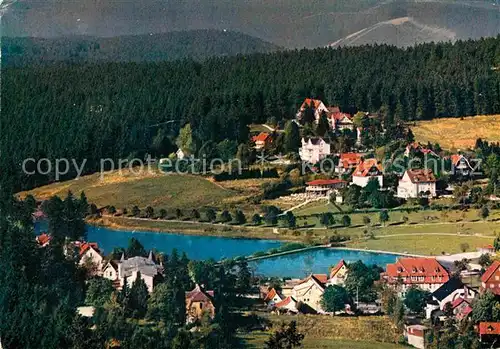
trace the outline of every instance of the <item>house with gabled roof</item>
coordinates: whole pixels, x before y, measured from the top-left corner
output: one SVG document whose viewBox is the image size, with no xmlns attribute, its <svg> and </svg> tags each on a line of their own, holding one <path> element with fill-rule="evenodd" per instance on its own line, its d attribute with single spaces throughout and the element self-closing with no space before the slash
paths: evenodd
<svg viewBox="0 0 500 349">
<path fill-rule="evenodd" d="M 283 297 L 283 295 L 274 288 L 271 288 L 264 298 L 264 302 L 269 306 L 273 306 L 274 304 L 282 301 L 285 297 Z"/>
<path fill-rule="evenodd" d="M 375 178 L 379 183 L 380 187 L 384 186 L 383 185 L 383 170 L 381 164 L 375 159 L 366 159 L 361 162 L 357 166 L 352 174 L 352 183 L 361 187 L 365 187 L 368 183 L 371 178 Z"/>
<path fill-rule="evenodd" d="M 431 300 L 427 303 L 426 310 L 426 317 L 430 318 L 434 312 L 439 310 L 443 311 L 446 305 L 460 299 L 464 299 L 471 300 L 475 298 L 478 293 L 476 290 L 462 283 L 460 279 L 452 276 L 449 280 L 442 285 L 435 291 L 431 295 Z"/>
<path fill-rule="evenodd" d="M 338 194 L 342 188 L 346 188 L 349 182 L 339 179 L 318 179 L 306 183 L 306 195 L 308 198 L 327 197 L 334 193 Z"/>
<path fill-rule="evenodd" d="M 289 296 L 287 297 L 281 301 L 274 304 L 274 307 L 278 313 L 293 313 L 295 314 L 299 312 L 297 299 L 293 298 L 295 297 Z"/>
<path fill-rule="evenodd" d="M 454 154 L 450 156 L 451 165 L 452 167 L 451 172 L 456 175 L 460 175 L 466 177 L 471 175 L 473 171 L 473 167 L 471 165 L 469 161 L 464 155 L 460 154 Z"/>
<path fill-rule="evenodd" d="M 342 259 L 331 269 L 329 277 L 326 284 L 327 286 L 332 285 L 344 285 L 348 272 L 348 267 L 344 260 Z"/>
<path fill-rule="evenodd" d="M 301 139 L 302 145 L 299 149 L 299 155 L 302 161 L 310 163 L 315 164 L 319 162 L 324 159 L 331 154 L 331 148 L 330 144 L 320 137 L 315 138 L 311 138 L 307 139 L 303 138 Z"/>
<path fill-rule="evenodd" d="M 97 243 L 93 242 L 84 242 L 79 245 L 79 265 L 82 266 L 87 265 L 85 266 L 93 265 L 92 273 L 97 275 L 101 275 L 103 264 L 104 258 L 102 255 Z"/>
<path fill-rule="evenodd" d="M 446 268 L 439 263 L 436 258 L 414 257 L 403 257 L 397 259 L 396 263 L 387 264 L 386 271 L 381 274 L 381 279 L 389 286 L 396 290 L 400 297 L 404 297 L 407 291 L 412 287 L 417 287 L 425 291 L 434 292 L 450 279 L 450 275 Z"/>
<path fill-rule="evenodd" d="M 355 127 L 353 122 L 353 118 L 351 114 L 340 112 L 340 110 L 337 111 L 329 112 L 328 111 L 327 116 L 329 121 L 332 129 L 341 131 L 345 130 L 349 130 L 353 131 Z"/>
<path fill-rule="evenodd" d="M 498 342 L 500 339 L 500 322 L 480 322 L 478 326 L 479 338 L 480 342 L 483 343 L 490 343 L 494 344 Z"/>
<path fill-rule="evenodd" d="M 208 314 L 209 317 L 213 319 L 215 315 L 215 307 L 213 299 L 214 297 L 214 290 L 204 291 L 200 285 L 196 284 L 195 288 L 185 294 L 186 304 L 186 319 L 187 323 L 191 323 L 196 321 L 201 320 L 204 314 Z"/>
<path fill-rule="evenodd" d="M 301 302 L 317 312 L 323 312 L 321 305 L 322 296 L 326 287 L 328 276 L 325 274 L 312 274 L 303 280 L 293 288 L 292 292 L 292 296 L 297 302 Z"/>
<path fill-rule="evenodd" d="M 420 196 L 432 197 L 436 197 L 436 179 L 432 170 L 433 169 L 410 169 L 405 172 L 403 176 L 399 181 L 397 191 L 397 196 L 401 198 L 416 198 Z"/>
<path fill-rule="evenodd" d="M 483 292 L 489 291 L 496 295 L 500 295 L 500 261 L 496 260 L 489 266 L 481 277 L 481 284 L 480 291 Z"/>
<path fill-rule="evenodd" d="M 156 263 L 153 253 L 150 250 L 149 257 L 145 257 L 137 256 L 129 258 L 125 258 L 124 253 L 119 261 L 109 261 L 105 266 L 103 270 L 103 277 L 111 280 L 118 289 L 121 289 L 125 283 L 125 279 L 129 286 L 140 276 L 145 283 L 150 293 L 153 292 L 153 288 L 162 277 L 163 270 L 163 266 Z"/>
<path fill-rule="evenodd" d="M 296 115 L 297 119 L 301 120 L 307 108 L 311 108 L 314 112 L 314 114 L 316 122 L 318 122 L 320 118 L 322 113 L 328 113 L 329 111 L 325 104 L 320 100 L 318 99 L 306 98 L 300 107 Z"/>
<path fill-rule="evenodd" d="M 262 132 L 257 135 L 252 137 L 252 142 L 255 144 L 254 147 L 257 150 L 261 150 L 266 148 L 271 145 L 272 141 L 272 137 L 269 133 L 263 132 Z"/>
<path fill-rule="evenodd" d="M 341 153 L 339 156 L 339 160 L 338 165 L 336 171 L 341 174 L 350 172 L 351 171 L 357 167 L 362 161 L 363 154 L 359 153 L 355 153 L 351 152 L 352 153 Z"/>
</svg>

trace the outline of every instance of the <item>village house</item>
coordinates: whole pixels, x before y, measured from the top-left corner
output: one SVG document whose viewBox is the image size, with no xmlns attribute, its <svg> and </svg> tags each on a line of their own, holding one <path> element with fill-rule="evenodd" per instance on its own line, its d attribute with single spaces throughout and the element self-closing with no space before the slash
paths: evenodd
<svg viewBox="0 0 500 349">
<path fill-rule="evenodd" d="M 494 246 L 490 245 L 483 245 L 485 246 L 478 247 L 477 250 L 479 253 L 484 254 L 494 254 L 495 252 L 495 250 Z"/>
<path fill-rule="evenodd" d="M 309 307 L 316 312 L 322 313 L 323 311 L 320 303 L 325 289 L 326 288 L 327 276 L 326 274 L 311 274 L 310 276 L 303 280 L 293 288 L 292 293 L 292 297 L 298 302 L 300 302 Z"/>
<path fill-rule="evenodd" d="M 340 110 L 337 110 L 333 111 L 329 111 L 327 114 L 332 130 L 336 130 L 340 131 L 347 130 L 353 131 L 355 127 L 352 119 L 352 115 L 345 113 L 340 112 Z"/>
<path fill-rule="evenodd" d="M 500 323 L 498 322 L 480 322 L 478 328 L 479 335 L 479 339 L 481 343 L 492 343 L 491 347 L 499 347 L 493 345 L 498 342 L 500 338 Z"/>
<path fill-rule="evenodd" d="M 326 284 L 327 286 L 332 285 L 344 285 L 345 281 L 347 277 L 348 269 L 347 265 L 343 259 L 341 260 L 340 260 L 338 264 L 331 269 L 329 279 L 328 279 Z"/>
<path fill-rule="evenodd" d="M 80 257 L 79 264 L 81 266 L 91 266 L 92 269 L 91 272 L 96 275 L 100 275 L 102 270 L 104 258 L 102 255 L 97 243 L 87 242 L 79 244 L 79 259 Z"/>
<path fill-rule="evenodd" d="M 463 284 L 459 278 L 450 278 L 447 282 L 442 285 L 435 291 L 431 295 L 431 300 L 427 303 L 426 308 L 426 318 L 431 318 L 432 315 L 436 313 L 441 314 L 445 307 L 449 303 L 453 303 L 458 300 L 462 299 L 471 300 L 475 298 L 478 292 L 472 288 Z"/>
<path fill-rule="evenodd" d="M 191 323 L 201 319 L 206 314 L 213 319 L 215 315 L 215 307 L 213 302 L 214 292 L 213 290 L 208 291 L 204 291 L 198 284 L 192 291 L 186 292 L 185 298 L 186 300 L 186 319 L 187 323 Z"/>
<path fill-rule="evenodd" d="M 467 177 L 471 175 L 472 175 L 473 169 L 469 161 L 466 157 L 461 154 L 455 154 L 450 156 L 450 158 L 452 169 L 451 173 L 453 174 L 462 176 Z"/>
<path fill-rule="evenodd" d="M 480 291 L 485 292 L 488 290 L 497 295 L 500 295 L 500 261 L 494 261 L 487 269 L 481 277 L 481 284 Z"/>
<path fill-rule="evenodd" d="M 416 198 L 420 196 L 432 197 L 436 197 L 436 179 L 431 169 L 412 169 L 406 171 L 403 176 L 399 181 L 397 192 L 397 196 L 401 198 Z"/>
<path fill-rule="evenodd" d="M 180 147 L 176 152 L 176 158 L 180 160 L 184 159 L 187 155 Z"/>
<path fill-rule="evenodd" d="M 352 175 L 352 183 L 361 187 L 365 187 L 368 183 L 371 178 L 376 178 L 381 188 L 383 185 L 383 170 L 381 164 L 375 159 L 365 159 L 356 167 Z"/>
<path fill-rule="evenodd" d="M 275 288 L 273 288 L 265 295 L 264 300 L 264 302 L 269 306 L 274 306 L 275 303 L 281 302 L 284 298 Z"/>
<path fill-rule="evenodd" d="M 283 300 L 274 304 L 274 307 L 278 313 L 291 313 L 295 314 L 299 312 L 297 299 L 296 301 L 294 297 L 288 296 Z"/>
<path fill-rule="evenodd" d="M 343 153 L 339 155 L 339 160 L 338 165 L 335 171 L 341 174 L 342 174 L 350 172 L 354 169 L 361 163 L 362 159 L 362 154 L 360 153 Z"/>
<path fill-rule="evenodd" d="M 427 342 L 426 338 L 428 333 L 430 329 L 428 327 L 421 325 L 410 325 L 405 327 L 405 335 L 407 339 L 408 344 L 414 347 L 421 349 L 425 349 Z"/>
<path fill-rule="evenodd" d="M 49 245 L 52 238 L 51 237 L 51 236 L 46 233 L 42 233 L 36 237 L 36 241 L 40 247 L 44 247 Z"/>
<path fill-rule="evenodd" d="M 327 113 L 330 111 L 329 110 L 321 100 L 316 99 L 306 98 L 300 107 L 296 115 L 297 119 L 301 120 L 307 108 L 311 108 L 314 112 L 314 114 L 316 122 L 318 122 L 320 118 L 322 113 Z"/>
<path fill-rule="evenodd" d="M 328 197 L 332 194 L 339 194 L 341 189 L 346 187 L 348 183 L 345 181 L 338 179 L 317 179 L 319 180 L 314 180 L 306 183 L 306 196 L 309 198 Z"/>
<path fill-rule="evenodd" d="M 262 150 L 268 148 L 272 143 L 272 137 L 269 133 L 263 132 L 261 132 L 261 133 L 251 138 L 255 145 L 254 148 L 257 150 Z"/>
<path fill-rule="evenodd" d="M 155 263 L 153 254 L 150 251 L 148 258 L 136 256 L 137 257 L 125 258 L 123 254 L 119 261 L 109 261 L 103 269 L 103 277 L 112 280 L 118 289 L 122 288 L 126 279 L 129 286 L 136 280 L 139 274 L 141 278 L 145 283 L 150 293 L 151 293 L 158 279 L 161 278 L 163 267 Z"/>
<path fill-rule="evenodd" d="M 417 287 L 426 291 L 433 292 L 450 280 L 450 276 L 447 270 L 434 258 L 426 258 L 420 257 L 416 258 L 410 257 L 404 257 L 398 258 L 396 262 L 392 264 L 387 264 L 385 272 L 381 274 L 381 279 L 397 291 L 400 297 L 404 297 L 407 291 L 412 287 Z"/>
<path fill-rule="evenodd" d="M 299 150 L 299 154 L 302 161 L 310 163 L 315 164 L 326 158 L 327 156 L 331 154 L 331 149 L 330 144 L 326 142 L 323 138 L 309 138 L 306 142 L 306 138 L 302 138 L 302 146 Z"/>
</svg>

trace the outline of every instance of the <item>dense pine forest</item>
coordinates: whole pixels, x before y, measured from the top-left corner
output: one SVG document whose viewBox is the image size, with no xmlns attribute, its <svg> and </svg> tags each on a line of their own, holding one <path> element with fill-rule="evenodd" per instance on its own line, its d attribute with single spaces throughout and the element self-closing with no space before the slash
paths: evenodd
<svg viewBox="0 0 500 349">
<path fill-rule="evenodd" d="M 172 139 L 187 122 L 191 124 L 196 142 L 217 144 L 226 139 L 242 143 L 248 140 L 248 124 L 291 119 L 305 97 L 316 97 L 331 105 L 339 105 L 342 110 L 353 112 L 360 110 L 378 113 L 388 124 L 441 117 L 500 113 L 500 37 L 473 41 L 421 45 L 406 49 L 384 46 L 368 46 L 348 48 L 304 50 L 210 59 L 201 63 L 189 60 L 152 63 L 112 63 L 14 68 L 2 69 L 2 85 L 1 142 L 3 174 L 25 189 L 53 179 L 49 177 L 20 177 L 20 165 L 25 158 L 62 158 L 87 159 L 86 171 L 97 170 L 100 158 L 121 158 L 149 153 L 167 154 L 175 149 Z"/>
</svg>

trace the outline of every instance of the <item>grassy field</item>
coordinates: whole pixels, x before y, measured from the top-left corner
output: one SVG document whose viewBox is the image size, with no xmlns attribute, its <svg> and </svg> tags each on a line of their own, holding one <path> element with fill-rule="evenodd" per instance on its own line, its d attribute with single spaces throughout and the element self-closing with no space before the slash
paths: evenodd
<svg viewBox="0 0 500 349">
<path fill-rule="evenodd" d="M 451 236 L 431 235 L 412 236 L 398 236 L 382 237 L 371 240 L 360 241 L 349 243 L 347 247 L 375 250 L 379 250 L 424 255 L 441 255 L 443 252 L 453 254 L 462 252 L 461 245 L 466 243 L 469 247 L 466 252 L 472 252 L 476 251 L 477 247 L 483 246 L 487 244 L 492 244 L 494 238 L 489 238 L 470 236 Z"/>
<path fill-rule="evenodd" d="M 367 349 L 395 349 L 404 347 L 393 344 L 397 337 L 397 332 L 388 318 L 382 316 L 364 317 L 342 317 L 320 316 L 310 316 L 304 315 L 292 316 L 280 315 L 264 315 L 270 319 L 274 326 L 278 326 L 282 322 L 289 322 L 293 320 L 297 321 L 298 331 L 305 335 L 303 344 L 303 348 L 323 348 L 328 349 L 332 348 Z M 243 336 L 248 348 L 261 348 L 271 332 L 266 332 L 256 331 Z M 381 342 L 373 342 L 374 337 Z"/>
<path fill-rule="evenodd" d="M 88 198 L 89 202 L 94 203 L 99 207 L 114 205 L 117 209 L 126 208 L 130 209 L 135 205 L 142 209 L 151 205 L 156 211 L 163 208 L 169 210 L 178 209 L 199 209 L 205 207 L 214 207 L 222 209 L 238 207 L 252 214 L 257 208 L 250 203 L 248 199 L 260 193 L 260 185 L 267 180 L 260 181 L 252 180 L 231 181 L 215 183 L 201 176 L 174 174 L 166 174 L 156 171 L 152 173 L 145 171 L 138 176 L 127 169 L 121 172 L 115 171 L 111 173 L 106 173 L 102 178 L 100 174 L 85 176 L 76 180 L 55 183 L 26 192 L 20 193 L 21 198 L 29 193 L 42 200 L 49 198 L 54 195 L 65 196 L 69 189 L 77 196 L 83 190 Z"/>
<path fill-rule="evenodd" d="M 479 116 L 463 118 L 444 118 L 418 122 L 416 126 L 411 127 L 417 141 L 424 143 L 430 142 L 440 144 L 443 149 L 454 150 L 469 148 L 474 146 L 477 139 L 480 138 L 491 141 L 500 141 L 500 115 L 490 115 L 488 116 Z"/>
</svg>

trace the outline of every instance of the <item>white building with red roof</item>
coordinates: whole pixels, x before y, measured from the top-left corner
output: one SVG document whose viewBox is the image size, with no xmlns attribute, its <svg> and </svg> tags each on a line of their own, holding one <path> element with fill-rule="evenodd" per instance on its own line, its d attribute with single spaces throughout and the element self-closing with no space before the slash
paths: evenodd
<svg viewBox="0 0 500 349">
<path fill-rule="evenodd" d="M 485 292 L 488 290 L 496 295 L 500 295 L 500 261 L 494 261 L 487 269 L 481 277 L 481 289 L 480 287 L 481 292 Z"/>
<path fill-rule="evenodd" d="M 333 267 L 330 272 L 329 279 L 328 279 L 326 284 L 327 286 L 332 285 L 344 285 L 348 273 L 348 269 L 347 265 L 343 259 L 338 262 L 338 264 Z"/>
<path fill-rule="evenodd" d="M 264 302 L 269 306 L 273 306 L 276 303 L 281 302 L 284 298 L 275 288 L 271 288 L 264 298 Z"/>
<path fill-rule="evenodd" d="M 352 115 L 347 113 L 340 112 L 340 110 L 335 110 L 329 111 L 327 114 L 328 119 L 333 130 L 337 130 L 341 131 L 345 130 L 349 130 L 353 131 L 355 127 L 352 119 L 353 119 Z"/>
<path fill-rule="evenodd" d="M 460 154 L 454 154 L 450 156 L 450 159 L 452 167 L 452 173 L 455 174 L 464 176 L 468 176 L 472 174 L 473 168 L 471 165 L 469 161 L 464 155 Z"/>
<path fill-rule="evenodd" d="M 397 196 L 401 198 L 416 198 L 420 196 L 435 197 L 436 195 L 436 179 L 433 173 L 432 169 L 410 169 L 405 172 L 403 176 L 399 181 L 397 191 Z"/>
<path fill-rule="evenodd" d="M 306 195 L 308 198 L 323 197 L 329 197 L 330 195 L 335 193 L 338 194 L 340 190 L 348 185 L 348 182 L 344 181 L 340 179 L 318 179 L 306 183 Z"/>
<path fill-rule="evenodd" d="M 310 276 L 303 280 L 293 288 L 292 292 L 292 296 L 297 302 L 301 302 L 317 312 L 323 312 L 321 305 L 322 296 L 325 290 L 328 277 L 326 274 L 311 274 Z"/>
<path fill-rule="evenodd" d="M 383 170 L 381 164 L 375 159 L 366 159 L 361 162 L 358 165 L 355 169 L 352 175 L 352 183 L 361 187 L 365 187 L 368 183 L 371 178 L 376 178 L 381 188 L 383 185 Z"/>
<path fill-rule="evenodd" d="M 280 313 L 298 313 L 299 311 L 297 302 L 294 297 L 290 296 L 288 296 L 283 300 L 274 304 L 274 308 Z"/>
<path fill-rule="evenodd" d="M 97 243 L 93 242 L 86 242 L 79 244 L 79 259 L 80 257 L 79 264 L 81 266 L 92 266 L 92 272 L 96 274 L 101 274 L 104 258 L 102 255 Z"/>
<path fill-rule="evenodd" d="M 42 233 L 36 237 L 36 240 L 38 244 L 40 247 L 44 247 L 49 245 L 51 240 L 52 240 L 52 237 L 46 233 Z"/>
<path fill-rule="evenodd" d="M 428 258 L 420 257 L 416 258 L 410 257 L 398 258 L 396 262 L 392 264 L 387 264 L 385 272 L 381 274 L 381 279 L 396 290 L 401 297 L 404 297 L 409 288 L 416 287 L 433 293 L 450 279 L 449 272 L 434 258 Z"/>
</svg>

